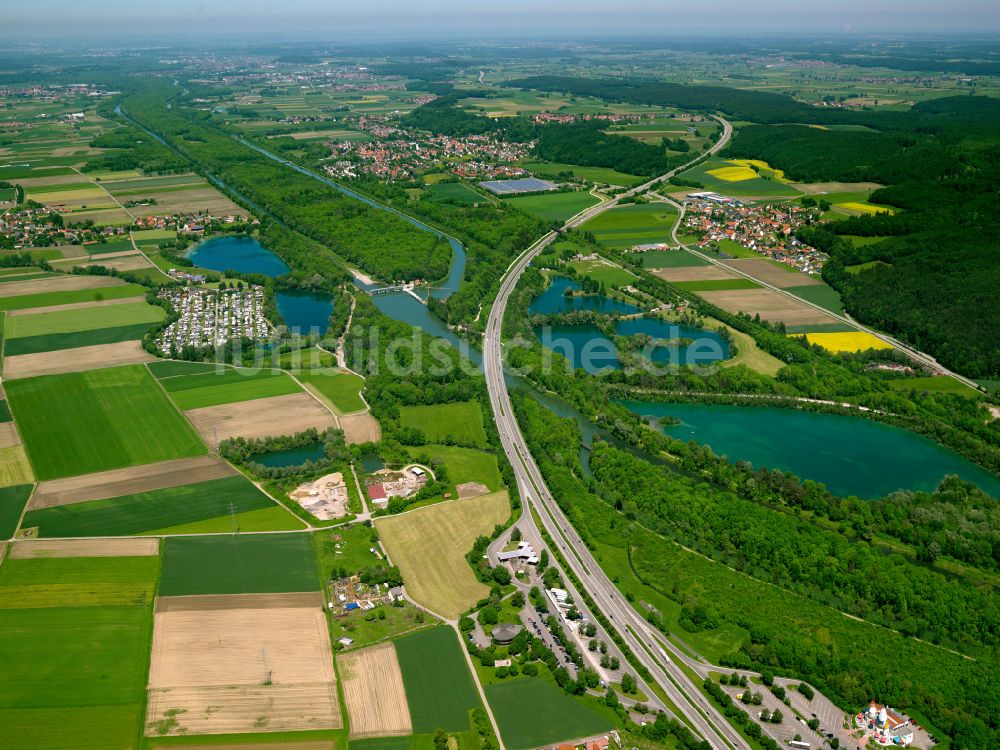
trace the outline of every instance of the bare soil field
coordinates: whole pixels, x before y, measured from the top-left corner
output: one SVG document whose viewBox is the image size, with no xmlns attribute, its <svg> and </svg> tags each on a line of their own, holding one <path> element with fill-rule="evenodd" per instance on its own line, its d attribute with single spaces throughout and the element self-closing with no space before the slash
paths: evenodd
<svg viewBox="0 0 1000 750">
<path fill-rule="evenodd" d="M 75 224 L 90 220 L 97 224 L 119 225 L 119 226 L 131 223 L 129 215 L 122 208 L 112 208 L 104 210 L 85 210 L 69 214 L 64 216 L 64 221 L 68 224 Z"/>
<path fill-rule="evenodd" d="M 342 725 L 325 614 L 319 607 L 284 607 L 276 608 L 163 611 L 155 613 L 147 717 L 147 734 L 205 734 L 338 728 Z"/>
<path fill-rule="evenodd" d="M 26 191 L 36 187 L 43 187 L 55 185 L 76 184 L 88 181 L 89 178 L 76 174 L 65 174 L 61 175 L 57 175 L 22 178 L 16 179 L 17 183 L 23 186 Z"/>
<path fill-rule="evenodd" d="M 16 428 L 15 423 L 11 422 L 0 423 L 0 449 L 13 447 L 21 445 L 21 440 Z"/>
<path fill-rule="evenodd" d="M 235 215 L 247 216 L 247 212 L 213 188 L 208 187 L 204 189 L 185 190 L 161 192 L 151 190 L 146 197 L 155 198 L 158 204 L 147 206 L 141 206 L 130 209 L 135 216 L 142 216 L 203 211 L 210 213 L 216 216 Z"/>
<path fill-rule="evenodd" d="M 743 311 L 751 315 L 759 313 L 762 318 L 772 322 L 783 322 L 787 325 L 811 325 L 837 322 L 832 316 L 791 299 L 774 291 L 767 289 L 750 289 L 748 290 L 734 290 L 699 292 L 699 296 L 729 312 L 735 313 Z"/>
<path fill-rule="evenodd" d="M 478 482 L 467 482 L 456 486 L 456 490 L 459 498 L 475 497 L 483 494 L 487 494 L 489 490 L 487 486 Z"/>
<path fill-rule="evenodd" d="M 412 733 L 412 725 L 400 668 L 393 643 L 387 642 L 378 645 L 340 655 L 337 661 L 350 723 L 350 739 L 387 736 L 408 735 Z"/>
<path fill-rule="evenodd" d="M 14 317 L 44 313 L 102 306 L 108 306 L 133 303 L 144 298 L 144 295 L 137 295 L 133 297 L 120 298 L 105 300 L 90 301 L 21 309 L 7 311 L 7 317 Z"/>
<path fill-rule="evenodd" d="M 130 364 L 152 362 L 156 359 L 143 349 L 140 341 L 125 341 L 70 349 L 10 356 L 3 360 L 3 376 L 11 380 L 21 378 L 60 373 L 73 372 Z M 135 302 L 134 298 L 121 301 Z"/>
<path fill-rule="evenodd" d="M 0 285 L 0 297 L 12 297 L 39 294 L 49 292 L 68 291 L 98 288 L 121 285 L 126 283 L 116 278 L 104 276 L 68 275 L 63 276 L 9 283 Z"/>
<path fill-rule="evenodd" d="M 736 274 L 731 273 L 726 270 L 715 265 L 707 265 L 703 266 L 697 266 L 670 268 L 651 269 L 650 273 L 662 279 L 669 281 L 684 281 L 717 280 L 736 278 Z"/>
<path fill-rule="evenodd" d="M 153 265 L 145 256 L 140 253 L 133 253 L 126 256 L 102 260 L 94 259 L 85 265 L 90 266 L 100 266 L 120 271 L 128 271 L 154 267 Z"/>
<path fill-rule="evenodd" d="M 359 444 L 369 442 L 378 442 L 381 438 L 380 426 L 375 418 L 368 413 L 338 417 L 339 423 L 345 435 L 345 439 L 348 444 Z"/>
<path fill-rule="evenodd" d="M 58 540 L 36 539 L 14 541 L 10 557 L 14 559 L 101 557 L 155 556 L 159 554 L 159 540 L 154 538 L 114 538 L 116 539 Z"/>
<path fill-rule="evenodd" d="M 237 473 L 231 466 L 215 456 L 205 455 L 130 467 L 85 475 L 41 482 L 36 489 L 31 501 L 31 509 L 60 506 L 91 500 L 123 496 L 140 492 L 178 486 L 231 476 Z"/>
<path fill-rule="evenodd" d="M 324 602 L 322 592 L 297 592 L 260 594 L 200 595 L 158 597 L 156 605 L 156 612 L 206 611 L 234 609 L 311 608 L 322 609 Z"/>
<path fill-rule="evenodd" d="M 294 394 L 190 410 L 185 413 L 196 429 L 212 448 L 225 439 L 232 437 L 260 438 L 275 435 L 288 435 L 303 431 L 311 427 L 321 432 L 336 425 L 335 417 L 307 393 Z"/>
<path fill-rule="evenodd" d="M 746 273 L 763 282 L 779 288 L 820 285 L 823 283 L 821 279 L 776 265 L 767 259 L 766 258 L 737 259 L 722 261 L 727 265 L 742 272 Z"/>
</svg>

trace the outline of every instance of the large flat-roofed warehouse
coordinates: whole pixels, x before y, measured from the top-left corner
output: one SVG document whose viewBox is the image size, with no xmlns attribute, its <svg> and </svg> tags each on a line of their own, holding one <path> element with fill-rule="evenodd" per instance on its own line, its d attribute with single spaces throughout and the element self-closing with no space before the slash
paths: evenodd
<svg viewBox="0 0 1000 750">
<path fill-rule="evenodd" d="M 549 181 L 531 177 L 518 179 L 489 181 L 479 182 L 480 186 L 498 195 L 510 195 L 515 194 L 548 191 L 556 189 L 556 184 Z"/>
</svg>

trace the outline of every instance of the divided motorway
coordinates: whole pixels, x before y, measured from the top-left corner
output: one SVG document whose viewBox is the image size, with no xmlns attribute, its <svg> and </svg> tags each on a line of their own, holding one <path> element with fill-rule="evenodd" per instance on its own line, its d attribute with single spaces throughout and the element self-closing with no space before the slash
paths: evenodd
<svg viewBox="0 0 1000 750">
<path fill-rule="evenodd" d="M 513 468 L 519 491 L 527 509 L 521 524 L 535 525 L 530 510 L 535 510 L 543 525 L 583 587 L 638 659 L 649 671 L 655 681 L 701 736 L 716 750 L 750 750 L 748 743 L 703 696 L 673 659 L 687 659 L 670 644 L 656 637 L 647 626 L 644 617 L 623 598 L 595 560 L 553 498 L 528 448 L 515 418 L 503 372 L 501 333 L 502 322 L 509 299 L 520 277 L 532 260 L 560 234 L 553 231 L 541 238 L 512 263 L 505 276 L 488 318 L 484 341 L 484 369 L 493 413 L 505 452 Z M 621 198 L 640 194 L 715 153 L 726 145 L 733 133 L 730 124 L 724 118 L 716 118 L 724 128 L 720 139 L 706 152 L 690 162 L 608 201 L 585 210 L 568 221 L 563 228 L 573 228 L 616 205 Z"/>
</svg>

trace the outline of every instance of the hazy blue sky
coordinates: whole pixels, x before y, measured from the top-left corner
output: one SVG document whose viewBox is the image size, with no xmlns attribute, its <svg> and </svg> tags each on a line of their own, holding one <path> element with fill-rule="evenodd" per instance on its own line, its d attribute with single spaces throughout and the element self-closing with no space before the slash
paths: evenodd
<svg viewBox="0 0 1000 750">
<path fill-rule="evenodd" d="M 670 34 L 717 29 L 727 33 L 802 30 L 877 32 L 935 32 L 958 31 L 993 32 L 1000 30 L 1000 0 L 829 0 L 823 3 L 806 0 L 188 0 L 31 0 L 4 3 L 0 33 L 5 36 L 45 33 L 93 33 L 101 30 L 139 32 L 193 32 L 304 31 L 347 34 L 352 30 L 375 28 L 398 38 L 444 32 L 476 30 L 484 34 L 586 32 Z"/>
</svg>

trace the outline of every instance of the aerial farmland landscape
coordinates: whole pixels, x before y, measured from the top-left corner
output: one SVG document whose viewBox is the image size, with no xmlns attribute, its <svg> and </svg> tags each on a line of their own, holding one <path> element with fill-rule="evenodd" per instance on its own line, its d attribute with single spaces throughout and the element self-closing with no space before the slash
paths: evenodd
<svg viewBox="0 0 1000 750">
<path fill-rule="evenodd" d="M 0 748 L 16 750 L 794 750 L 986 750 L 1000 747 L 1000 239 L 1000 10 L 982 2 L 844 1 L 833 7 L 774 2 L 506 4 L 378 0 L 361 9 L 311 0 L 79 4 L 42 0 L 0 13 L 0 699 Z"/>
</svg>

